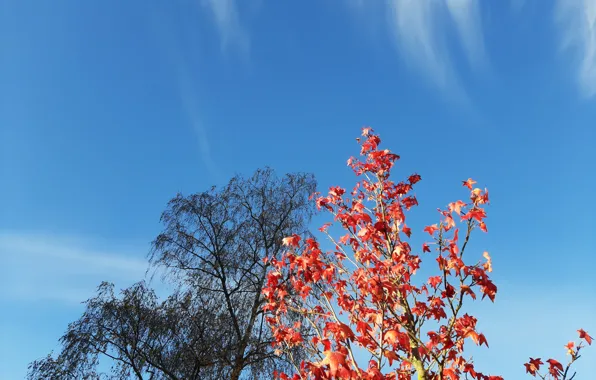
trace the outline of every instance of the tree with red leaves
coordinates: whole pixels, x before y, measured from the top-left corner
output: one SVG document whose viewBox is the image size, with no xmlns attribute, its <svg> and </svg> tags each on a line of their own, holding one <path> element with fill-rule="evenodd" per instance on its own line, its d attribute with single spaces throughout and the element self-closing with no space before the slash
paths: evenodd
<svg viewBox="0 0 596 380">
<path fill-rule="evenodd" d="M 487 339 L 476 327 L 477 319 L 462 311 L 465 300 L 479 296 L 494 301 L 498 289 L 488 275 L 492 270 L 491 258 L 485 251 L 483 260 L 470 264 L 473 253 L 466 252 L 471 235 L 477 229 L 487 232 L 485 207 L 489 202 L 488 190 L 474 187 L 475 181 L 470 178 L 462 183 L 470 192 L 468 201 L 457 200 L 443 210 L 439 209 L 440 221 L 420 229 L 430 235 L 430 241 L 422 244 L 420 256 L 407 242 L 413 232 L 406 223 L 406 212 L 419 203 L 411 191 L 421 177 L 414 173 L 406 181 L 396 182 L 391 179 L 391 169 L 400 156 L 379 147 L 381 140 L 370 128 L 363 128 L 360 159 L 350 158 L 348 164 L 360 179 L 350 194 L 340 187 L 332 187 L 326 196 L 317 195 L 317 207 L 331 213 L 342 231 L 337 238 L 329 231 L 330 223 L 320 229 L 331 241 L 333 249 L 324 252 L 316 238 L 293 235 L 283 240 L 288 249 L 280 259 L 273 259 L 264 290 L 266 319 L 272 330 L 278 354 L 285 354 L 294 366 L 295 374 L 275 373 L 278 379 L 391 379 L 410 380 L 415 374 L 418 379 L 503 379 L 481 373 L 465 353 L 465 345 L 470 339 L 474 344 L 488 346 Z M 540 375 L 541 359 L 532 359 L 525 365 L 527 374 L 558 380 L 568 379 L 569 367 L 578 357 L 580 347 L 571 343 L 566 346 L 572 358 L 566 369 L 554 359 L 548 359 L 548 375 Z M 436 273 L 423 282 L 417 282 L 415 275 L 420 268 L 422 254 L 430 256 L 433 249 L 438 267 Z M 310 360 L 292 361 L 291 350 L 301 344 L 312 355 Z M 592 338 L 583 330 L 579 330 L 580 337 L 590 344 Z M 366 364 L 358 361 L 365 355 L 371 359 Z M 303 318 L 297 323 L 295 314 Z"/>
</svg>

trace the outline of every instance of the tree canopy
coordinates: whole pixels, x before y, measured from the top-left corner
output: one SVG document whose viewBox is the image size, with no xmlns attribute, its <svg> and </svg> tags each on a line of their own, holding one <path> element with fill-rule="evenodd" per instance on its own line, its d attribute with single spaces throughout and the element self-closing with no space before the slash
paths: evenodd
<svg viewBox="0 0 596 380">
<path fill-rule="evenodd" d="M 282 239 L 289 234 L 306 235 L 314 207 L 308 198 L 316 189 L 315 179 L 311 174 L 297 173 L 277 177 L 271 168 L 257 170 L 249 179 L 237 175 L 224 187 L 186 196 L 179 194 L 170 201 L 161 218 L 164 228 L 154 241 L 149 257 L 151 267 L 163 269 L 166 280 L 174 285 L 176 291 L 163 301 L 159 301 L 154 291 L 142 281 L 116 295 L 112 284 L 101 284 L 97 295 L 86 302 L 86 309 L 81 318 L 70 324 L 61 339 L 62 349 L 55 357 L 51 355 L 30 365 L 29 379 L 98 378 L 102 377 L 149 379 L 217 379 L 262 378 L 274 370 L 287 367 L 286 358 L 273 352 L 271 332 L 264 320 L 262 306 L 264 299 L 262 292 L 270 262 L 282 253 Z M 300 356 L 300 348 L 292 354 Z M 108 372 L 99 370 L 104 367 L 109 368 Z"/>
</svg>

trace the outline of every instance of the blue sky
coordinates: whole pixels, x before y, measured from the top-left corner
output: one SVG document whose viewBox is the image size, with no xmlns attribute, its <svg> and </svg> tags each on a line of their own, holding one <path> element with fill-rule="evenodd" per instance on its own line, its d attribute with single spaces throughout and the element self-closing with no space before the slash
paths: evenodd
<svg viewBox="0 0 596 380">
<path fill-rule="evenodd" d="M 466 195 L 460 181 L 471 176 L 490 189 L 489 234 L 478 236 L 474 248 L 491 251 L 499 292 L 496 303 L 473 306 L 491 346 L 475 359 L 482 367 L 510 378 L 521 378 L 528 355 L 565 359 L 563 346 L 581 327 L 596 335 L 595 208 L 593 200 L 596 172 L 594 155 L 596 108 L 596 0 L 513 0 L 509 1 L 435 0 L 311 0 L 288 2 L 266 0 L 76 1 L 29 2 L 6 0 L 0 3 L 0 266 L 0 379 L 22 379 L 27 363 L 57 348 L 57 339 L 82 310 L 81 301 L 89 297 L 102 279 L 124 287 L 144 277 L 149 243 L 160 230 L 159 215 L 174 194 L 200 191 L 267 164 L 281 172 L 304 171 L 316 173 L 321 189 L 337 184 L 350 187 L 354 179 L 345 162 L 359 150 L 354 141 L 364 124 L 380 133 L 385 145 L 403 156 L 394 174 L 404 176 L 416 171 L 423 176 L 416 192 L 421 204 L 410 216 L 419 230 L 437 220 L 434 209 Z M 596 353 L 592 347 L 577 364 L 580 380 L 596 372 Z"/>
</svg>

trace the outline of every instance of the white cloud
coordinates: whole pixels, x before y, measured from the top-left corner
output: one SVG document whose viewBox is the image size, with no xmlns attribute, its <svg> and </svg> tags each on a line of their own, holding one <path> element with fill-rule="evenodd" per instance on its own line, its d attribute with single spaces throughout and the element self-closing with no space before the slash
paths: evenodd
<svg viewBox="0 0 596 380">
<path fill-rule="evenodd" d="M 451 19 L 458 35 L 458 41 L 462 46 L 465 56 L 475 69 L 486 61 L 479 0 L 449 0 L 445 2 L 432 0 L 391 0 L 386 3 L 390 26 L 403 59 L 409 63 L 412 67 L 420 70 L 441 89 L 452 93 L 463 92 L 459 85 L 460 80 L 454 67 L 452 56 L 448 48 L 446 36 Z M 354 1 L 349 3 L 355 8 L 361 9 L 368 6 L 375 6 L 374 2 Z"/>
<path fill-rule="evenodd" d="M 444 44 L 442 44 L 437 35 L 436 4 L 430 1 L 424 0 L 413 1 L 409 0 L 393 0 L 391 10 L 391 19 L 397 41 L 403 55 L 417 65 L 421 65 L 438 86 L 443 88 L 453 81 L 451 65 Z"/>
<path fill-rule="evenodd" d="M 596 0 L 558 0 L 555 14 L 562 37 L 561 42 L 562 51 L 566 53 L 570 50 L 575 61 L 577 71 L 576 76 L 578 86 L 582 94 L 587 97 L 593 97 L 596 93 Z"/>
<path fill-rule="evenodd" d="M 250 40 L 248 34 L 241 23 L 237 4 L 235 0 L 204 0 L 203 3 L 211 12 L 215 23 L 219 31 L 223 50 L 227 49 L 232 44 L 237 46 L 244 53 L 248 52 L 250 45 Z"/>
<path fill-rule="evenodd" d="M 145 258 L 146 249 L 133 254 L 127 250 L 102 249 L 81 239 L 57 237 L 45 234 L 0 231 L 0 256 L 2 260 L 0 267 L 0 299 L 16 300 L 30 302 L 43 300 L 72 304 L 80 303 L 93 295 L 96 288 L 102 281 L 114 282 L 119 289 L 144 279 L 148 264 Z"/>
<path fill-rule="evenodd" d="M 446 0 L 447 7 L 456 25 L 461 42 L 466 52 L 466 56 L 472 66 L 477 67 L 485 62 L 485 51 L 484 42 L 482 36 L 482 28 L 479 4 L 478 0 Z"/>
</svg>

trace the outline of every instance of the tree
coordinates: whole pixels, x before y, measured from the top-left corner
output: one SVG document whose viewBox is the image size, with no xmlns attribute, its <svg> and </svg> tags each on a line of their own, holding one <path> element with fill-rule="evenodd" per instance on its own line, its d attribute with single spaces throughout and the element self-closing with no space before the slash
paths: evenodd
<svg viewBox="0 0 596 380">
<path fill-rule="evenodd" d="M 255 377 L 279 364 L 278 357 L 271 349 L 272 338 L 263 318 L 262 306 L 264 299 L 262 292 L 270 262 L 279 256 L 283 248 L 282 239 L 290 233 L 306 235 L 309 221 L 314 209 L 309 198 L 315 190 L 315 180 L 310 174 L 290 174 L 278 181 L 271 169 L 259 170 L 250 178 L 235 177 L 220 191 L 215 190 L 186 197 L 179 195 L 172 200 L 162 217 L 166 230 L 155 239 L 151 260 L 154 264 L 164 266 L 173 277 L 183 286 L 191 288 L 212 300 L 228 320 L 226 334 L 229 338 L 222 352 L 216 354 L 223 363 L 231 367 L 229 378 L 235 380 L 246 370 Z"/>
<path fill-rule="evenodd" d="M 297 346 L 304 347 L 312 356 L 308 360 L 294 361 L 294 379 L 410 379 L 414 374 L 419 379 L 503 379 L 482 374 L 465 352 L 465 343 L 471 341 L 477 345 L 488 345 L 486 337 L 476 329 L 477 319 L 464 311 L 464 302 L 479 296 L 494 301 L 498 289 L 488 274 L 493 270 L 488 252 L 483 253 L 484 259 L 474 264 L 465 263 L 475 258 L 467 247 L 472 233 L 478 229 L 487 232 L 485 207 L 489 202 L 488 190 L 474 187 L 475 181 L 468 179 L 462 184 L 471 191 L 469 201 L 456 200 L 440 211 L 440 221 L 423 229 L 433 240 L 421 245 L 422 254 L 436 259 L 438 270 L 424 282 L 417 281 L 422 259 L 407 242 L 413 232 L 406 223 L 406 212 L 419 203 L 411 191 L 421 177 L 415 173 L 403 182 L 394 182 L 390 176 L 392 167 L 399 156 L 379 146 L 381 139 L 369 128 L 364 128 L 360 143 L 362 159 L 350 158 L 347 163 L 361 179 L 350 193 L 340 187 L 332 187 L 326 196 L 318 196 L 317 207 L 332 214 L 341 232 L 339 237 L 333 236 L 330 222 L 320 229 L 330 240 L 332 249 L 324 251 L 316 238 L 303 239 L 297 235 L 288 236 L 284 241 L 288 249 L 280 259 L 273 259 L 264 293 L 269 301 L 264 307 L 279 351 L 290 350 Z M 299 313 L 317 334 L 313 337 L 306 337 L 296 332 L 294 321 L 287 318 L 289 313 Z M 555 359 L 549 359 L 549 375 L 554 379 L 567 379 L 569 366 L 565 369 Z M 530 358 L 530 363 L 526 364 L 526 372 L 536 376 L 542 360 Z M 358 363 L 357 356 L 364 354 L 372 359 L 364 366 Z M 578 350 L 570 342 L 571 364 L 578 356 Z M 580 338 L 591 344 L 591 336 L 579 329 Z M 278 372 L 277 377 L 283 379 L 291 378 L 284 372 Z"/>
<path fill-rule="evenodd" d="M 70 325 L 62 339 L 62 350 L 55 358 L 51 355 L 30 365 L 29 379 L 99 379 L 98 365 L 101 359 L 111 364 L 113 378 L 162 379 L 230 379 L 267 377 L 275 369 L 287 369 L 288 364 L 285 356 L 274 352 L 271 333 L 264 320 L 262 306 L 264 299 L 262 291 L 271 260 L 278 258 L 283 249 L 282 238 L 290 234 L 308 235 L 308 224 L 315 209 L 308 197 L 315 191 L 316 184 L 313 175 L 298 173 L 277 177 L 272 169 L 257 170 L 251 178 L 236 176 L 223 188 L 185 196 L 179 194 L 170 201 L 161 218 L 165 230 L 155 239 L 149 259 L 154 268 L 164 268 L 168 280 L 174 284 L 176 291 L 163 302 L 159 302 L 154 292 L 141 283 L 123 291 L 120 297 L 115 296 L 111 284 L 101 284 L 98 295 L 86 302 L 86 311 L 80 319 Z M 301 357 L 302 348 L 298 347 L 293 351 L 294 357 Z"/>
<path fill-rule="evenodd" d="M 221 346 L 221 336 L 213 329 L 222 321 L 207 307 L 190 303 L 188 295 L 173 294 L 160 303 L 152 289 L 148 288 L 143 281 L 122 291 L 120 297 L 115 296 L 113 284 L 103 283 L 99 286 L 98 295 L 86 301 L 86 310 L 80 319 L 70 324 L 61 341 L 63 349 L 55 359 L 51 355 L 30 365 L 29 379 L 104 379 L 96 369 L 101 359 L 109 359 L 111 363 L 111 377 L 119 379 L 133 378 L 140 379 L 220 379 L 223 371 L 214 365 L 213 348 Z"/>
</svg>

